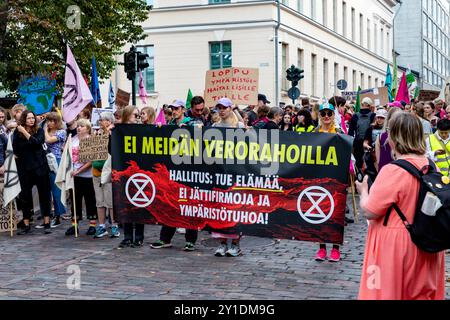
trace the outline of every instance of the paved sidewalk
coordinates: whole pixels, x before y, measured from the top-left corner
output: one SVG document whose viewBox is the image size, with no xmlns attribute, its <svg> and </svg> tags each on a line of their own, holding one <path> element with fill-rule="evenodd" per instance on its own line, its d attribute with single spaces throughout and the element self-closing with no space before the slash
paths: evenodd
<svg viewBox="0 0 450 320">
<path fill-rule="evenodd" d="M 66 221 L 49 236 L 43 235 L 43 230 L 34 230 L 32 235 L 10 238 L 8 234 L 0 234 L 0 299 L 212 299 L 356 299 L 358 291 L 367 224 L 362 218 L 358 224 L 350 224 L 345 230 L 345 244 L 341 251 L 343 259 L 340 263 L 316 262 L 313 258 L 318 245 L 304 242 L 245 237 L 242 241 L 243 256 L 236 258 L 218 258 L 213 256 L 216 244 L 207 232 L 201 232 L 197 249 L 193 252 L 183 252 L 184 236 L 177 233 L 174 238 L 174 248 L 154 250 L 148 244 L 158 238 L 160 226 L 146 226 L 144 248 L 115 250 L 121 239 L 94 239 L 85 235 L 87 229 L 86 220 L 82 224 L 80 238 L 66 237 L 64 233 L 70 222 Z M 67 281 L 74 266 L 81 271 L 81 290 L 68 290 Z M 450 256 L 447 254 L 447 271 L 450 271 Z M 447 283 L 447 300 L 450 296 L 450 283 Z"/>
</svg>

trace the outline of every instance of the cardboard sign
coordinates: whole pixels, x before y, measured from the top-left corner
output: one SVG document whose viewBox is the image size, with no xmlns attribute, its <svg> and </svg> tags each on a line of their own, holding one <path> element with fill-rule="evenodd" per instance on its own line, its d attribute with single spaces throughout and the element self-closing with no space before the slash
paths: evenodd
<svg viewBox="0 0 450 320">
<path fill-rule="evenodd" d="M 439 97 L 440 93 L 440 91 L 430 90 L 420 90 L 419 96 L 418 97 L 418 101 L 433 101 Z"/>
<path fill-rule="evenodd" d="M 116 94 L 116 98 L 115 103 L 118 109 L 121 109 L 129 105 L 131 94 L 120 89 L 118 89 Z"/>
<path fill-rule="evenodd" d="M 99 122 L 101 113 L 108 112 L 112 113 L 114 111 L 111 109 L 105 109 L 97 108 L 93 108 L 91 112 L 92 112 L 91 120 L 92 128 L 94 129 L 98 129 L 100 128 L 100 124 Z"/>
<path fill-rule="evenodd" d="M 204 97 L 206 106 L 210 107 L 215 105 L 218 100 L 223 97 L 226 97 L 233 101 L 234 104 L 241 105 L 257 105 L 258 101 L 259 77 L 259 69 L 249 68 L 228 68 L 224 69 L 210 70 L 206 72 L 205 91 Z"/>
<path fill-rule="evenodd" d="M 108 147 L 109 135 L 105 134 L 106 135 L 102 135 L 92 136 L 88 138 L 80 140 L 79 161 L 83 163 L 91 161 L 100 160 L 106 160 L 108 157 Z"/>
<path fill-rule="evenodd" d="M 10 214 L 10 205 L 6 206 L 8 207 L 3 208 L 3 195 L 4 177 L 0 177 L 0 203 L 2 204 L 0 208 L 0 233 L 6 232 L 10 232 L 11 219 Z M 18 217 L 17 216 L 15 206 L 15 201 L 13 201 L 13 230 L 17 230 Z"/>
<path fill-rule="evenodd" d="M 389 97 L 388 88 L 386 87 L 380 87 L 376 88 L 373 88 L 365 90 L 360 91 L 360 96 L 361 102 L 364 98 L 369 97 L 373 101 L 375 106 L 383 106 L 388 104 L 389 102 Z"/>
</svg>

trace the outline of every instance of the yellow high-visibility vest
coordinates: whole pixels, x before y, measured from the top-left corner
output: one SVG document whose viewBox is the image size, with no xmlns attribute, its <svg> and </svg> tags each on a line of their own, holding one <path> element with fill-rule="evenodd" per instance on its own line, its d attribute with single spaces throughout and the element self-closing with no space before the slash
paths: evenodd
<svg viewBox="0 0 450 320">
<path fill-rule="evenodd" d="M 437 155 L 436 165 L 438 166 L 442 174 L 446 176 L 449 176 L 450 157 L 450 144 L 448 141 L 446 145 L 444 145 L 443 141 L 439 140 L 436 136 L 437 135 L 433 134 L 429 136 L 430 147 L 433 152 L 437 151 L 438 150 L 442 150 L 442 149 L 446 151 L 446 153 L 442 155 Z"/>
</svg>

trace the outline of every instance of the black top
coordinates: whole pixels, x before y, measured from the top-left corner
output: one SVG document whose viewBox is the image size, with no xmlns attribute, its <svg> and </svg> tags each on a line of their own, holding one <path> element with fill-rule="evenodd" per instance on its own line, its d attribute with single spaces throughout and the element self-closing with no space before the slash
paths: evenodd
<svg viewBox="0 0 450 320">
<path fill-rule="evenodd" d="M 248 124 L 250 125 L 254 123 L 258 118 L 257 114 L 252 110 L 251 110 L 247 112 L 248 116 Z"/>
<path fill-rule="evenodd" d="M 20 134 L 18 130 L 16 129 L 13 134 L 13 152 L 16 157 L 16 163 L 19 171 L 24 170 L 28 171 L 35 170 L 40 171 L 41 173 L 49 171 L 47 162 L 46 153 L 43 149 L 43 145 L 45 141 L 44 129 L 39 128 L 37 132 L 31 136 L 29 140 L 28 140 Z"/>
<path fill-rule="evenodd" d="M 280 129 L 279 127 L 274 121 L 270 120 L 271 121 L 267 122 L 263 128 L 266 129 L 275 129 L 279 130 Z"/>
<path fill-rule="evenodd" d="M 357 132 L 356 133 L 357 128 L 357 124 L 359 119 L 359 117 L 357 113 L 355 113 L 352 117 L 351 121 L 350 122 L 348 134 L 351 136 L 356 136 Z M 369 114 L 370 114 L 370 123 L 373 123 L 375 118 L 375 113 L 372 113 L 370 109 L 362 109 L 361 108 L 360 113 L 364 115 Z"/>
</svg>

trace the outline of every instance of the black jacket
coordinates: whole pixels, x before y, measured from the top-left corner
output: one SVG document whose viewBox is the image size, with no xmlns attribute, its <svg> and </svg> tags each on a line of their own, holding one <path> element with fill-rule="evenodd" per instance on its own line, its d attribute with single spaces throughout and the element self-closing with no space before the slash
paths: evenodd
<svg viewBox="0 0 450 320">
<path fill-rule="evenodd" d="M 48 174 L 48 170 L 49 171 L 47 162 L 46 153 L 43 149 L 43 145 L 45 141 L 45 137 L 43 129 L 39 128 L 37 132 L 31 136 L 29 140 L 28 140 L 20 134 L 18 130 L 16 129 L 13 134 L 13 152 L 16 157 L 16 163 L 19 171 L 27 171 L 36 170 L 40 174 Z"/>
</svg>

